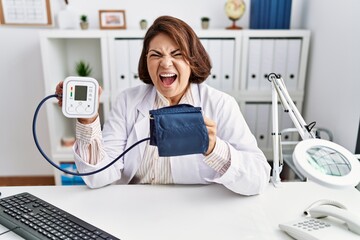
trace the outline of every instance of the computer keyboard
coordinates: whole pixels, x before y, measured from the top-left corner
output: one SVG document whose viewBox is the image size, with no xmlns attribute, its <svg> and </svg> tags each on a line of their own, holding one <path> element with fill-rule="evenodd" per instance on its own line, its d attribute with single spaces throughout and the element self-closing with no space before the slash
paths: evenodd
<svg viewBox="0 0 360 240">
<path fill-rule="evenodd" d="M 82 239 L 91 240 L 104 240 L 102 239 L 110 240 L 119 239 L 106 232 L 78 218 L 59 208 L 54 206 L 39 198 L 29 193 L 24 192 L 19 194 L 14 195 L 0 199 L 0 224 L 3 225 L 20 236 L 28 240 L 46 240 L 50 239 L 55 240 L 78 240 Z"/>
</svg>

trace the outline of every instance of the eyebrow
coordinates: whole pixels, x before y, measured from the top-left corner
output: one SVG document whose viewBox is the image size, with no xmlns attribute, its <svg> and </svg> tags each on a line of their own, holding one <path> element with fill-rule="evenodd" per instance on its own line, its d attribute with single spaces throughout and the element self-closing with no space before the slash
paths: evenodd
<svg viewBox="0 0 360 240">
<path fill-rule="evenodd" d="M 153 49 L 151 49 L 147 52 L 154 52 L 158 54 L 161 54 L 161 52 Z M 173 54 L 181 50 L 179 49 L 177 49 L 172 51 L 171 50 L 170 54 Z"/>
</svg>

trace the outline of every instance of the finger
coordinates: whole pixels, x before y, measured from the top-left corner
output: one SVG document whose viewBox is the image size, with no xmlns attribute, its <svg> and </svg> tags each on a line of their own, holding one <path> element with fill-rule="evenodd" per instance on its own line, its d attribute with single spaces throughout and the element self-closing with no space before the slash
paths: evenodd
<svg viewBox="0 0 360 240">
<path fill-rule="evenodd" d="M 63 81 L 60 81 L 57 85 L 56 87 L 56 91 L 62 91 L 63 87 Z"/>
<path fill-rule="evenodd" d="M 63 81 L 61 81 L 57 84 L 56 88 L 55 93 L 57 96 L 58 102 L 58 106 L 61 107 L 62 107 L 62 102 L 63 86 Z"/>
<path fill-rule="evenodd" d="M 215 127 L 216 125 L 216 123 L 212 120 L 211 119 L 206 117 L 207 116 L 202 117 L 204 118 L 204 122 L 206 126 L 211 127 Z"/>
<path fill-rule="evenodd" d="M 56 94 L 58 94 L 56 95 L 61 96 L 63 92 L 63 81 L 61 81 L 61 83 L 60 81 L 56 87 L 55 95 Z"/>
<path fill-rule="evenodd" d="M 204 120 L 208 133 L 209 140 L 209 144 L 207 152 L 204 154 L 206 155 L 210 154 L 213 150 L 215 146 L 216 142 L 216 123 L 212 120 L 204 116 Z"/>
</svg>

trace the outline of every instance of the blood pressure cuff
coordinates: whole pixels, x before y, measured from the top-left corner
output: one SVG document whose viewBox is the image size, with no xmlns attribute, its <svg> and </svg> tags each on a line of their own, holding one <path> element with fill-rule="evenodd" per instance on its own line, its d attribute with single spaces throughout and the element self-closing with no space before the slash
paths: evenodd
<svg viewBox="0 0 360 240">
<path fill-rule="evenodd" d="M 209 143 L 208 132 L 204 122 L 200 107 L 194 107 L 188 104 L 180 104 L 150 111 L 150 145 L 157 146 L 158 148 L 159 156 L 175 156 L 193 154 L 204 153 L 207 151 Z"/>
</svg>

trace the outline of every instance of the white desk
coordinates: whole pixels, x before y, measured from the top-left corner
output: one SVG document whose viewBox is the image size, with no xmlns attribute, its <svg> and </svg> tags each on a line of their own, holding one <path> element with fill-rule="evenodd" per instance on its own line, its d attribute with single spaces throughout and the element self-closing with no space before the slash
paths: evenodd
<svg viewBox="0 0 360 240">
<path fill-rule="evenodd" d="M 292 239 L 278 229 L 278 224 L 298 218 L 306 206 L 319 199 L 332 199 L 343 203 L 351 211 L 360 213 L 360 192 L 354 188 L 345 190 L 334 190 L 309 182 L 293 182 L 284 184 L 279 188 L 274 188 L 271 184 L 262 195 L 247 197 L 238 195 L 219 185 L 176 185 L 172 186 L 130 185 L 115 185 L 95 190 L 82 186 L 16 187 L 1 187 L 0 191 L 4 197 L 26 191 L 37 196 L 62 209 L 124 240 L 183 240 L 202 239 L 211 240 L 252 239 L 256 240 L 267 239 Z M 0 239 L 20 239 L 17 235 L 11 233 L 0 236 Z M 4 227 L 0 226 L 0 232 L 4 231 Z"/>
</svg>

